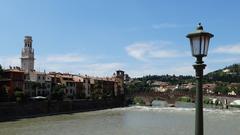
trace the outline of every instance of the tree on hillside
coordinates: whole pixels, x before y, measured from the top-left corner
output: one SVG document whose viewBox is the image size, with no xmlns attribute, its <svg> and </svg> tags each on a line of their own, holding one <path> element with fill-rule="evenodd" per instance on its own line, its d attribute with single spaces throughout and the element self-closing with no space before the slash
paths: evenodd
<svg viewBox="0 0 240 135">
<path fill-rule="evenodd" d="M 237 74 L 238 75 L 239 75 L 240 69 L 240 65 L 238 64 L 234 64 L 228 68 L 232 69 L 230 71 Z"/>
</svg>

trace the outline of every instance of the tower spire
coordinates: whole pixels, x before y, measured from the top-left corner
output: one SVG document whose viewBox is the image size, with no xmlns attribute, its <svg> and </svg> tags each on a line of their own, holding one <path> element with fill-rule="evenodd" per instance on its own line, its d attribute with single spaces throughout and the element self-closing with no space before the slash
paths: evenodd
<svg viewBox="0 0 240 135">
<path fill-rule="evenodd" d="M 32 37 L 30 36 L 25 36 L 24 43 L 24 48 L 22 50 L 21 62 L 21 66 L 22 70 L 23 70 L 28 73 L 34 71 L 34 51 L 32 47 Z"/>
</svg>

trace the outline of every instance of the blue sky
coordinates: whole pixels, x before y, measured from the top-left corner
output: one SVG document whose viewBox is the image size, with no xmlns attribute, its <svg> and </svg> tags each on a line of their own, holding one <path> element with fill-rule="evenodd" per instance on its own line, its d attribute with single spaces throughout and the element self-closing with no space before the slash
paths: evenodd
<svg viewBox="0 0 240 135">
<path fill-rule="evenodd" d="M 0 0 L 0 63 L 6 68 L 10 65 L 20 66 L 20 53 L 23 46 L 23 40 L 25 35 L 31 35 L 33 38 L 33 45 L 36 55 L 36 70 L 56 71 L 85 74 L 99 76 L 110 76 L 115 70 L 120 69 L 125 70 L 131 77 L 141 76 L 151 74 L 172 74 L 195 75 L 192 66 L 195 60 L 190 53 L 189 41 L 185 36 L 190 32 L 194 31 L 197 23 L 201 21 L 206 31 L 213 33 L 216 36 L 211 40 L 208 57 L 204 60 L 207 65 L 205 73 L 210 72 L 234 63 L 239 63 L 240 59 L 240 19 L 239 8 L 240 2 L 236 0 L 231 0 L 227 1 L 221 0 L 216 1 L 204 0 L 200 1 L 188 0 L 84 0 Z"/>
</svg>

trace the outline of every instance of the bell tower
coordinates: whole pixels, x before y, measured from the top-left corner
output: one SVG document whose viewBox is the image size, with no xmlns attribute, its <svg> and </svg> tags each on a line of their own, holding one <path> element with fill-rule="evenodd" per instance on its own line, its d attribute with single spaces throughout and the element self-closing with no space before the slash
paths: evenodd
<svg viewBox="0 0 240 135">
<path fill-rule="evenodd" d="M 32 37 L 30 36 L 25 36 L 24 43 L 24 48 L 22 49 L 21 60 L 21 66 L 22 70 L 23 70 L 28 73 L 31 72 L 35 71 L 34 70 L 34 59 L 35 61 L 34 54 L 34 49 L 32 47 Z"/>
</svg>

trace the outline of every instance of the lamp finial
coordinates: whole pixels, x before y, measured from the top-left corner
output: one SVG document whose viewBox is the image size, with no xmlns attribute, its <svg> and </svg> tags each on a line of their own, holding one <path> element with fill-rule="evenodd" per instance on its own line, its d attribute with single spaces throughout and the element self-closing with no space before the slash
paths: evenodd
<svg viewBox="0 0 240 135">
<path fill-rule="evenodd" d="M 203 30 L 203 27 L 199 21 L 197 28 L 197 30 Z"/>
</svg>

